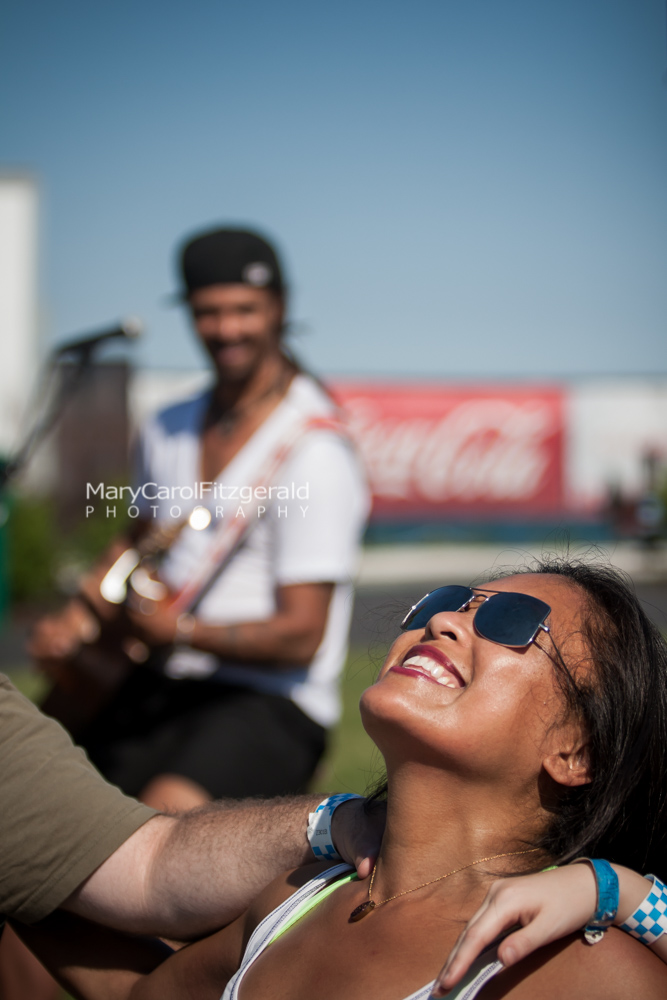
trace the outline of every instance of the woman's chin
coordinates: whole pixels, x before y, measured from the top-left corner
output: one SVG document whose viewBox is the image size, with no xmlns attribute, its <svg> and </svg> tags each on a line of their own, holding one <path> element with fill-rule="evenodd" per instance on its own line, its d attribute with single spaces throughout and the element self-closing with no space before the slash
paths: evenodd
<svg viewBox="0 0 667 1000">
<path fill-rule="evenodd" d="M 394 697 L 388 696 L 387 691 L 378 683 L 363 691 L 360 701 L 360 711 L 362 723 L 367 733 L 377 744 L 380 734 L 390 726 L 392 730 L 404 723 L 406 715 L 405 706 L 401 705 Z"/>
<path fill-rule="evenodd" d="M 394 755 L 395 751 L 412 756 L 417 747 L 428 748 L 429 754 L 433 749 L 432 742 L 439 743 L 444 735 L 440 710 L 431 707 L 439 716 L 437 721 L 425 705 L 415 698 L 408 686 L 382 683 L 376 684 L 363 691 L 360 702 L 360 712 L 364 729 L 385 757 Z M 408 746 L 413 748 L 408 754 Z"/>
<path fill-rule="evenodd" d="M 396 720 L 402 717 L 407 720 L 411 718 L 421 718 L 427 727 L 435 720 L 443 721 L 442 713 L 458 700 L 465 689 L 457 687 L 444 686 L 420 671 L 395 666 L 383 672 L 375 683 L 364 691 L 361 697 L 360 706 L 362 717 L 367 713 Z"/>
</svg>

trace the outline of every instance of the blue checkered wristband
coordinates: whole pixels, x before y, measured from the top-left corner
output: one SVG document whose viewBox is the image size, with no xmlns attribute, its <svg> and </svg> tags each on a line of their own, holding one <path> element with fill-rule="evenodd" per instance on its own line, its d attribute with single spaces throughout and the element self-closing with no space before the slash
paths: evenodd
<svg viewBox="0 0 667 1000">
<path fill-rule="evenodd" d="M 613 922 L 618 908 L 619 898 L 619 889 L 618 876 L 608 861 L 600 859 L 578 858 L 577 861 L 586 861 L 592 866 L 596 880 L 597 892 L 597 901 L 596 910 L 584 929 L 584 939 L 591 945 L 601 941 L 608 928 Z"/>
<path fill-rule="evenodd" d="M 340 860 L 340 856 L 334 846 L 331 831 L 331 821 L 335 810 L 339 805 L 348 800 L 363 797 L 358 795 L 350 794 L 337 794 L 324 799 L 317 807 L 315 811 L 309 815 L 309 822 L 307 830 L 307 836 L 311 847 L 316 858 L 328 860 Z"/>
<path fill-rule="evenodd" d="M 621 925 L 621 929 L 625 931 L 645 944 L 650 945 L 667 932 L 667 886 L 654 875 L 648 875 L 644 877 L 652 881 L 652 886 L 645 898 L 632 915 Z"/>
</svg>

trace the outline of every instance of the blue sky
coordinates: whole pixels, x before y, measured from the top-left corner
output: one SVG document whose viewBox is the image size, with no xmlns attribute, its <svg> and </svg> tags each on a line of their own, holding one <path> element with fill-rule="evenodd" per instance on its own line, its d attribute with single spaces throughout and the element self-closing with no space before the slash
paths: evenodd
<svg viewBox="0 0 667 1000">
<path fill-rule="evenodd" d="M 173 250 L 183 235 L 213 223 L 251 224 L 274 236 L 283 251 L 292 288 L 291 313 L 301 329 L 294 346 L 312 366 L 326 373 L 486 378 L 667 371 L 667 56 L 664 0 L 343 0 L 337 4 L 136 0 L 103 4 L 6 0 L 0 18 L 0 168 L 28 167 L 39 179 L 42 193 L 41 290 L 44 340 L 48 343 L 133 313 L 146 319 L 149 331 L 134 356 L 143 364 L 187 368 L 201 363 L 181 310 L 165 306 L 164 298 L 175 286 Z"/>
</svg>

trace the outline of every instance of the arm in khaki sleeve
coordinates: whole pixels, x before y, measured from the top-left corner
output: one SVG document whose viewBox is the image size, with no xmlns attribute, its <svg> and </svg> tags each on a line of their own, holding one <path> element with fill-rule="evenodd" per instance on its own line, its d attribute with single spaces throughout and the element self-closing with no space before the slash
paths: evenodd
<svg viewBox="0 0 667 1000">
<path fill-rule="evenodd" d="M 0 912 L 31 925 L 65 904 L 70 910 L 98 921 L 136 932 L 185 939 L 218 927 L 236 917 L 265 884 L 283 870 L 313 859 L 306 836 L 307 815 L 319 801 L 315 796 L 269 802 L 215 803 L 179 817 L 162 816 L 126 796 L 103 779 L 63 729 L 24 698 L 5 678 L 0 677 L 0 803 Z M 342 855 L 368 875 L 370 856 L 375 853 L 381 834 L 365 817 L 358 799 L 340 806 L 334 817 L 333 835 Z"/>
<path fill-rule="evenodd" d="M 203 935 L 234 920 L 270 881 L 284 870 L 314 861 L 306 836 L 307 814 L 315 808 L 319 795 L 264 801 L 216 802 L 179 817 L 158 816 L 143 825 L 102 864 L 65 902 L 65 908 L 79 915 L 132 933 L 153 934 L 183 940 Z M 344 802 L 335 812 L 331 830 L 339 853 L 357 868 L 361 878 L 369 875 L 380 845 L 385 815 L 381 807 L 367 814 L 361 799 Z"/>
<path fill-rule="evenodd" d="M 218 1000 L 221 990 L 240 964 L 248 936 L 261 919 L 323 865 L 313 863 L 311 850 L 303 847 L 304 806 L 313 808 L 310 798 L 263 803 L 255 802 L 206 807 L 181 818 L 158 816 L 148 822 L 118 849 L 65 904 L 73 913 L 60 910 L 33 927 L 13 923 L 14 929 L 65 989 L 77 1000 L 173 1000 L 185 996 L 195 996 L 200 1000 Z M 369 875 L 377 853 L 385 816 L 383 805 L 375 803 L 368 814 L 360 799 L 339 805 L 333 817 L 332 833 L 340 854 L 355 863 L 362 878 Z M 204 926 L 207 913 L 217 925 L 232 917 L 229 899 L 220 894 L 228 886 L 237 911 L 250 907 L 220 931 L 174 953 L 160 942 L 130 935 L 161 927 L 171 912 L 176 930 Z M 274 834 L 267 841 L 267 858 L 255 857 L 252 862 L 225 838 L 251 837 L 258 820 L 262 829 L 273 824 Z M 309 864 L 299 874 L 286 872 L 265 888 L 275 870 L 289 854 Z M 123 930 L 108 929 L 74 914 L 86 914 Z M 225 860 L 238 864 L 236 876 L 225 871 Z M 280 837 L 290 837 L 293 845 L 277 844 Z"/>
</svg>

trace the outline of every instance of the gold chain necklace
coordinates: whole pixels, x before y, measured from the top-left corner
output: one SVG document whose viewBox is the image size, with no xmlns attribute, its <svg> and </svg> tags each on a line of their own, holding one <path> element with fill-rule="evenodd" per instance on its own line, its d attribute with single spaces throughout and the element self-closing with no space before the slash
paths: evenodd
<svg viewBox="0 0 667 1000">
<path fill-rule="evenodd" d="M 491 861 L 505 857 L 524 855 L 528 853 L 532 853 L 541 849 L 535 848 L 522 851 L 506 852 L 477 860 L 417 886 L 376 902 L 372 898 L 372 892 L 377 866 L 377 861 L 374 867 L 371 876 L 368 889 L 368 899 L 359 905 L 350 913 L 349 922 L 357 922 L 370 913 L 374 909 L 393 900 L 445 879 L 462 871 L 481 863 Z"/>
</svg>

